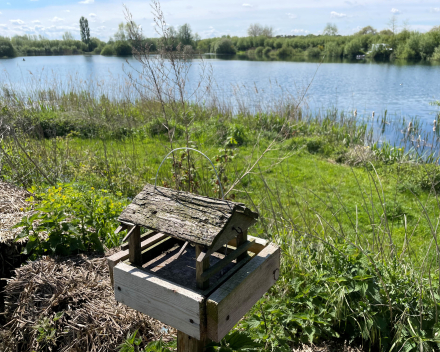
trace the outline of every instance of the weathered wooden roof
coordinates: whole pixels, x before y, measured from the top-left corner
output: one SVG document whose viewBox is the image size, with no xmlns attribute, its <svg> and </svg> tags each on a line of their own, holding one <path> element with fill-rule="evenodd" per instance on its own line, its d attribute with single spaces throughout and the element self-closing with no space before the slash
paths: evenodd
<svg viewBox="0 0 440 352">
<path fill-rule="evenodd" d="M 125 209 L 118 218 L 119 222 L 143 226 L 195 244 L 205 245 L 217 249 L 256 222 L 258 215 L 247 208 L 244 204 L 201 196 L 186 192 L 179 191 L 147 184 L 144 188 Z"/>
</svg>

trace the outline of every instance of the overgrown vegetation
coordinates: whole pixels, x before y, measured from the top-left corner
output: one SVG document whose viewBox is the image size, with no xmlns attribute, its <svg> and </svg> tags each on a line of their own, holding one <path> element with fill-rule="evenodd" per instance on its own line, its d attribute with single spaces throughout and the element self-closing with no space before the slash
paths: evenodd
<svg viewBox="0 0 440 352">
<path fill-rule="evenodd" d="M 93 250 L 119 245 L 122 238 L 113 236 L 114 218 L 147 181 L 152 183 L 163 156 L 176 147 L 195 147 L 208 155 L 218 168 L 227 198 L 246 203 L 260 214 L 260 220 L 251 233 L 275 241 L 282 248 L 282 273 L 278 282 L 221 343 L 209 346 L 212 350 L 229 351 L 249 350 L 290 351 L 298 342 L 317 343 L 324 340 L 346 341 L 374 351 L 436 351 L 440 348 L 438 310 L 440 298 L 438 228 L 440 212 L 437 197 L 440 175 L 437 158 L 424 156 L 420 138 L 421 130 L 415 120 L 402 138 L 413 147 L 374 144 L 366 125 L 352 116 L 333 110 L 313 115 L 301 108 L 302 97 L 273 97 L 272 104 L 246 105 L 244 101 L 257 101 L 259 92 L 237 91 L 233 105 L 223 103 L 211 88 L 208 66 L 200 66 L 200 83 L 195 91 L 188 91 L 185 74 L 191 67 L 190 55 L 181 45 L 174 48 L 167 45 L 170 33 L 166 27 L 156 49 L 160 55 L 150 56 L 150 46 L 144 42 L 136 27 L 129 25 L 129 36 L 135 56 L 149 74 L 140 76 L 133 70 L 125 89 L 139 91 L 136 100 L 122 90 L 119 98 L 109 99 L 105 92 L 85 92 L 80 86 L 67 93 L 54 89 L 24 93 L 4 88 L 0 97 L 0 175 L 5 180 L 31 188 L 37 213 L 32 217 L 23 219 L 24 235 L 30 238 L 27 250 L 35 255 Z M 183 151 L 170 155 L 159 175 L 158 184 L 219 197 L 219 188 L 210 165 L 195 153 Z M 120 348 L 127 351 L 139 349 L 167 351 L 170 347 L 159 342 L 147 347 L 134 330 Z M 159 27 L 164 23 L 160 7 L 156 7 Z M 171 81 L 166 78 L 177 72 L 182 80 Z M 438 144 L 438 135 L 433 130 L 430 135 Z"/>
</svg>

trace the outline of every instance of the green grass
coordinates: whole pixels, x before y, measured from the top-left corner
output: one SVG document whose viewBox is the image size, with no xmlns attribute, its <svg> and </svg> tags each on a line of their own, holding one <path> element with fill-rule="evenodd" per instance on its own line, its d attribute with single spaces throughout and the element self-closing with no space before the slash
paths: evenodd
<svg viewBox="0 0 440 352">
<path fill-rule="evenodd" d="M 370 134 L 364 125 L 333 110 L 327 111 L 324 115 L 312 116 L 290 106 L 282 106 L 278 112 L 232 115 L 220 107 L 204 108 L 187 104 L 186 108 L 194 117 L 190 125 L 186 125 L 179 110 L 175 111 L 169 106 L 171 118 L 167 126 L 174 131 L 173 148 L 190 146 L 202 151 L 215 163 L 226 191 L 263 154 L 265 155 L 228 195 L 229 199 L 245 203 L 260 213 L 260 221 L 250 232 L 278 243 L 282 249 L 282 274 L 278 283 L 236 328 L 268 350 L 288 351 L 296 343 L 334 339 L 363 345 L 374 350 L 430 350 L 438 350 L 438 326 L 439 278 L 437 240 L 437 222 L 440 214 L 436 196 L 439 170 L 437 165 L 425 163 L 416 156 L 387 146 L 381 149 L 362 146 Z M 127 202 L 140 191 L 145 183 L 154 183 L 159 164 L 171 148 L 158 104 L 153 101 L 119 102 L 74 93 L 56 97 L 53 105 L 30 109 L 19 99 L 3 97 L 0 117 L 12 128 L 2 130 L 1 151 L 1 178 L 18 184 L 38 187 L 41 201 L 50 199 L 52 192 L 49 184 L 56 184 L 80 199 L 89 199 L 91 187 L 108 191 L 100 204 L 109 204 L 115 200 Z M 218 198 L 219 190 L 214 173 L 208 161 L 193 152 L 189 165 L 186 152 L 179 151 L 165 162 L 158 176 L 158 185 L 174 186 L 178 182 L 181 188 Z M 41 215 L 51 217 L 81 214 L 90 209 L 90 215 L 105 208 L 95 209 L 92 201 L 86 208 L 68 207 L 62 202 L 44 203 Z M 98 237 L 108 248 L 122 240 L 110 236 L 112 230 L 106 226 Z M 78 222 L 70 221 L 68 245 L 76 251 L 79 246 L 72 239 L 81 227 Z M 92 247 L 97 237 L 87 229 L 87 237 L 79 247 Z M 40 253 L 51 253 L 52 246 L 38 243 Z M 54 227 L 54 235 L 66 236 L 62 229 Z M 113 215 L 107 215 L 106 222 L 115 226 Z M 222 344 L 232 350 L 227 338 Z"/>
</svg>

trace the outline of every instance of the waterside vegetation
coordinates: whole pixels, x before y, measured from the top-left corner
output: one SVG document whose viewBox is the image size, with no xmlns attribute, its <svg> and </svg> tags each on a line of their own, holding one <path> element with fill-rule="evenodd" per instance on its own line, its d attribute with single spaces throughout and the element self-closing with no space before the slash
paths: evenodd
<svg viewBox="0 0 440 352">
<path fill-rule="evenodd" d="M 219 345 L 213 344 L 209 349 L 220 351 L 291 351 L 294 345 L 331 340 L 363 346 L 364 350 L 387 351 L 437 351 L 440 347 L 440 330 L 438 306 L 440 302 L 440 249 L 438 241 L 440 170 L 436 153 L 422 156 L 419 124 L 415 120 L 401 135 L 412 147 L 375 145 L 367 125 L 355 116 L 332 109 L 315 115 L 302 108 L 304 96 L 272 97 L 272 103 L 249 106 L 244 102 L 259 100 L 258 91 L 235 91 L 235 103 L 225 102 L 211 84 L 208 65 L 201 62 L 200 81 L 192 93 L 185 84 L 185 76 L 192 64 L 182 46 L 171 49 L 166 43 L 171 33 L 165 31 L 157 47 L 160 54 L 152 56 L 136 28 L 129 25 L 129 38 L 132 42 L 135 56 L 148 74 L 140 77 L 133 71 L 118 97 L 111 99 L 105 91 L 87 92 L 80 86 L 64 92 L 56 88 L 24 92 L 3 88 L 0 97 L 0 178 L 27 187 L 34 195 L 29 201 L 37 213 L 22 220 L 23 237 L 28 239 L 26 250 L 35 258 L 44 255 L 63 255 L 87 251 L 102 251 L 120 244 L 124 234 L 114 235 L 114 217 L 147 182 L 153 183 L 158 166 L 167 152 L 176 147 L 193 147 L 201 150 L 212 159 L 219 173 L 226 198 L 244 202 L 261 215 L 251 234 L 277 242 L 282 250 L 282 271 L 279 281 Z M 219 183 L 207 161 L 188 151 L 180 151 L 169 157 L 159 175 L 158 184 L 215 197 L 219 197 Z M 133 330 L 122 347 L 123 351 L 152 350 Z M 51 326 L 52 339 L 47 340 L 47 348 L 56 349 L 56 342 L 64 333 Z M 16 341 L 9 331 L 1 331 L 14 348 L 26 345 L 24 340 Z M 156 6 L 158 23 L 164 23 L 161 8 Z M 171 71 L 183 79 L 168 80 Z M 133 90 L 139 93 L 135 100 L 127 93 Z M 437 131 L 431 131 L 432 140 L 439 140 Z M 27 336 L 35 338 L 34 329 Z M 132 23 L 128 12 L 127 23 Z M 61 313 L 57 319 L 66 319 Z"/>
<path fill-rule="evenodd" d="M 170 26 L 167 42 L 174 50 L 180 45 L 198 53 L 236 54 L 240 57 L 255 59 L 287 59 L 291 58 L 316 59 L 324 56 L 328 58 L 354 58 L 359 55 L 365 55 L 370 58 L 383 60 L 394 59 L 425 60 L 440 61 L 440 26 L 435 26 L 426 33 L 410 30 L 407 24 L 400 25 L 394 15 L 385 29 L 379 31 L 370 26 L 366 26 L 352 35 L 340 35 L 335 24 L 327 24 L 321 34 L 289 35 L 275 35 L 272 27 L 255 24 L 250 25 L 247 37 L 227 36 L 202 39 L 197 33 L 193 33 L 190 25 L 186 23 L 176 28 Z M 42 36 L 31 35 L 17 36 L 10 38 L 0 36 L 0 57 L 50 55 L 99 54 L 108 56 L 115 55 L 121 56 L 132 55 L 133 44 L 129 37 L 130 28 L 126 24 L 121 23 L 116 33 L 106 42 L 90 35 L 87 19 L 82 17 L 80 21 L 81 35 L 81 40 L 75 40 L 70 32 L 65 33 L 62 40 L 50 40 Z M 159 34 L 153 38 L 143 34 L 142 39 L 144 45 L 148 45 L 150 53 L 157 52 L 158 42 L 163 39 Z M 138 26 L 133 22 L 133 26 Z"/>
</svg>

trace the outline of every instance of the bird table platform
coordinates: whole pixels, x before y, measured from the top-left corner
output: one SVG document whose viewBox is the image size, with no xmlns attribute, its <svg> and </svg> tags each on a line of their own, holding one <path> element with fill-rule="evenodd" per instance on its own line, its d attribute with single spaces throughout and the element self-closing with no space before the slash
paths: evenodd
<svg viewBox="0 0 440 352">
<path fill-rule="evenodd" d="M 202 351 L 208 340 L 219 342 L 278 279 L 280 263 L 280 251 L 277 245 L 262 239 L 247 235 L 247 229 L 257 221 L 258 215 L 240 203 L 200 196 L 147 184 L 118 218 L 121 225 L 115 232 L 127 230 L 122 250 L 108 258 L 108 262 L 116 300 L 163 322 L 178 330 L 178 351 Z M 141 235 L 141 228 L 148 230 Z"/>
</svg>

